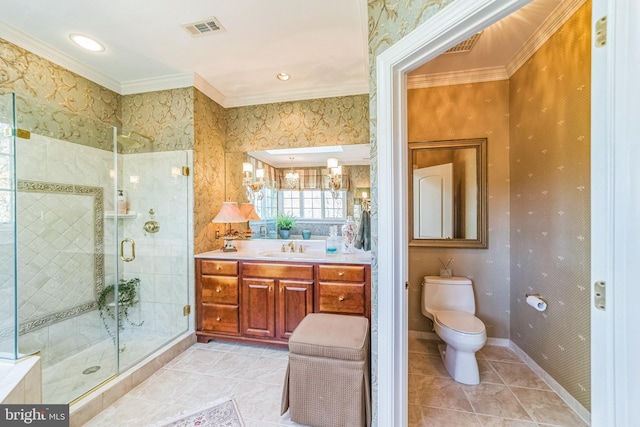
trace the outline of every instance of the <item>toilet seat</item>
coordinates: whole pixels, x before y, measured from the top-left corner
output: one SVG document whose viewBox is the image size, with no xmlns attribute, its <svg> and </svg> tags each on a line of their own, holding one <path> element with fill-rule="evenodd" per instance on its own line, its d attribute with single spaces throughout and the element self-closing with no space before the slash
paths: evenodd
<svg viewBox="0 0 640 427">
<path fill-rule="evenodd" d="M 438 323 L 441 327 L 457 332 L 470 335 L 485 334 L 485 326 L 483 322 L 474 315 L 470 313 L 461 311 L 449 311 L 445 310 L 443 311 L 439 311 L 434 314 L 434 321 Z"/>
</svg>

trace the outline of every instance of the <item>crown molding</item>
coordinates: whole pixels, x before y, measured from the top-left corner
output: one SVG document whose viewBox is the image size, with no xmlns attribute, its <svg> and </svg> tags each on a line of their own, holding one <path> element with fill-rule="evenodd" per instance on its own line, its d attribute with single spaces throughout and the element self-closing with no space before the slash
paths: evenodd
<svg viewBox="0 0 640 427">
<path fill-rule="evenodd" d="M 452 72 L 423 75 L 409 76 L 407 79 L 407 89 L 427 88 L 432 87 L 454 85 L 504 80 L 509 78 L 505 67 L 496 67 L 467 70 Z"/>
<path fill-rule="evenodd" d="M 182 88 L 194 86 L 194 82 L 195 78 L 194 73 L 181 73 L 172 75 L 128 81 L 121 83 L 121 95 L 126 95 L 149 92 Z"/>
<path fill-rule="evenodd" d="M 223 107 L 225 107 L 226 101 L 226 97 L 219 91 L 207 81 L 198 74 L 194 73 L 193 85 L 197 89 L 218 104 Z"/>
<path fill-rule="evenodd" d="M 564 23 L 584 4 L 586 0 L 565 0 L 560 3 L 543 23 L 531 36 L 519 50 L 518 50 L 507 64 L 506 69 L 510 78 L 553 34 L 557 32 Z"/>
<path fill-rule="evenodd" d="M 0 37 L 65 69 L 115 92 L 120 94 L 120 83 L 113 79 L 83 64 L 64 53 L 34 38 L 3 22 L 0 22 Z"/>
<path fill-rule="evenodd" d="M 226 108 L 273 103 L 325 98 L 344 96 L 360 95 L 369 93 L 369 87 L 368 82 L 361 83 L 317 88 L 289 91 L 275 92 L 263 94 L 238 97 L 228 97 L 222 106 Z"/>
</svg>

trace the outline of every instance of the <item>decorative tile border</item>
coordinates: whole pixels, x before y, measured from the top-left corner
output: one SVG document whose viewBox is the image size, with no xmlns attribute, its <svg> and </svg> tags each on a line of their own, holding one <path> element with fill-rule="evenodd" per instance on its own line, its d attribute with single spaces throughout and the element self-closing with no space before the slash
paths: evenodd
<svg viewBox="0 0 640 427">
<path fill-rule="evenodd" d="M 32 192 L 54 194 L 61 194 L 89 196 L 93 197 L 94 217 L 94 282 L 96 295 L 104 288 L 104 215 L 103 188 L 99 187 L 69 184 L 64 184 L 22 180 L 18 180 L 18 192 Z M 83 313 L 97 308 L 96 301 L 87 301 L 72 307 L 57 311 L 45 316 L 30 320 L 19 325 L 19 334 L 21 335 L 79 315 Z M 0 331 L 0 337 L 12 333 L 12 329 Z"/>
</svg>

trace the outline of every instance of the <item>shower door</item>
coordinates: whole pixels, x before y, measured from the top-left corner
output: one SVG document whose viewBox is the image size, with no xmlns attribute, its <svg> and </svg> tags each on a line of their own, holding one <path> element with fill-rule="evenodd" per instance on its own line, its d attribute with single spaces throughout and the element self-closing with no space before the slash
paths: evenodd
<svg viewBox="0 0 640 427">
<path fill-rule="evenodd" d="M 117 373 L 116 320 L 98 306 L 100 293 L 112 282 L 115 272 L 107 243 L 115 239 L 107 234 L 114 231 L 111 220 L 105 214 L 111 203 L 114 185 L 115 134 L 114 127 L 57 108 L 37 100 L 16 95 L 17 122 L 15 132 L 16 218 L 15 222 L 17 282 L 16 302 L 18 325 L 18 348 L 21 355 L 39 353 L 42 365 L 42 403 L 70 403 Z"/>
<path fill-rule="evenodd" d="M 118 159 L 117 183 L 114 202 L 117 230 L 117 273 L 120 297 L 118 346 L 119 350 L 119 371 L 123 371 L 164 345 L 188 329 L 188 316 L 185 308 L 188 304 L 189 226 L 190 203 L 188 195 L 191 152 L 184 150 L 153 152 L 148 143 L 138 145 L 131 150 L 131 137 L 118 137 Z M 147 152 L 140 152 L 140 145 L 147 148 Z"/>
</svg>

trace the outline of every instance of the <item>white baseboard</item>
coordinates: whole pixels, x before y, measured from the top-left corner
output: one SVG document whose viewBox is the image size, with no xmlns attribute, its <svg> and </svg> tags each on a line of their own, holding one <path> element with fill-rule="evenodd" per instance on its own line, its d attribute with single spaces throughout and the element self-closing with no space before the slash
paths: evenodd
<svg viewBox="0 0 640 427">
<path fill-rule="evenodd" d="M 591 416 L 589 411 L 583 406 L 565 389 L 550 375 L 512 341 L 509 341 L 509 346 L 525 363 L 530 368 L 546 382 L 552 390 L 556 392 L 562 400 L 582 418 L 586 423 L 590 425 L 590 420 Z"/>
</svg>

